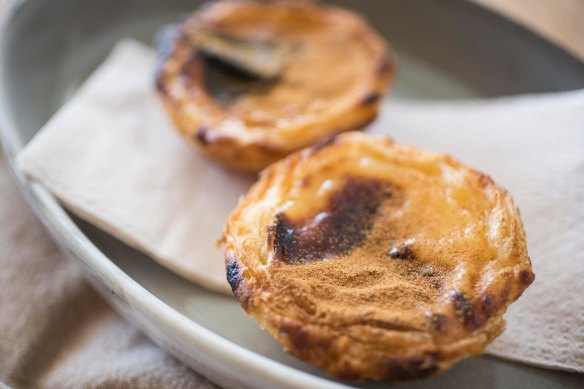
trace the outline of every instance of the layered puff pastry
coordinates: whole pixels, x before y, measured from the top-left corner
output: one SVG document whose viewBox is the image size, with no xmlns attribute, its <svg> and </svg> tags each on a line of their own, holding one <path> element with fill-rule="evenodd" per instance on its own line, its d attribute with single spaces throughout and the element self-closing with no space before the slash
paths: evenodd
<svg viewBox="0 0 584 389">
<path fill-rule="evenodd" d="M 510 195 L 488 176 L 463 165 L 450 157 L 425 151 L 359 132 L 351 132 L 330 138 L 270 166 L 229 217 L 223 238 L 228 280 L 240 305 L 293 355 L 327 371 L 330 377 L 354 380 L 366 379 L 403 380 L 426 377 L 444 371 L 461 359 L 481 354 L 485 348 L 504 328 L 503 313 L 534 280 L 521 219 Z"/>
<path fill-rule="evenodd" d="M 349 11 L 308 1 L 288 0 L 278 1 L 222 0 L 203 7 L 171 34 L 166 34 L 160 45 L 161 59 L 156 76 L 157 89 L 169 115 L 178 129 L 190 143 L 196 145 L 207 154 L 231 168 L 246 172 L 257 172 L 292 152 L 310 145 L 321 138 L 345 131 L 361 129 L 377 117 L 382 99 L 394 74 L 394 62 L 385 41 L 359 16 Z"/>
</svg>

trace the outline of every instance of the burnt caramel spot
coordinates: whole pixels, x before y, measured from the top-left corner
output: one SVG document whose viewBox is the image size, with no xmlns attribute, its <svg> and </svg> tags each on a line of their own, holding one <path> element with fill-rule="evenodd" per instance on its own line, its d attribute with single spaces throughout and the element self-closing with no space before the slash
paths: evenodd
<svg viewBox="0 0 584 389">
<path fill-rule="evenodd" d="M 205 146 L 209 144 L 209 140 L 207 136 L 208 131 L 208 127 L 204 126 L 201 126 L 196 130 L 195 135 L 197 140 L 201 145 Z"/>
<path fill-rule="evenodd" d="M 535 279 L 535 275 L 533 272 L 526 270 L 524 270 L 520 272 L 519 277 L 522 283 L 523 283 L 527 286 L 529 286 Z"/>
<path fill-rule="evenodd" d="M 483 173 L 479 173 L 478 182 L 479 180 L 479 185 L 483 188 L 484 188 L 490 185 L 494 185 L 494 182 L 492 178 L 488 175 Z"/>
<path fill-rule="evenodd" d="M 192 49 L 186 56 L 185 60 L 182 62 L 179 75 L 181 82 L 187 89 L 198 92 L 201 88 L 218 104 L 223 106 L 228 105 L 238 98 L 246 94 L 259 93 L 265 93 L 277 82 L 273 80 L 264 80 L 256 78 L 225 62 L 216 57 L 208 56 L 204 53 L 196 49 Z"/>
<path fill-rule="evenodd" d="M 304 349 L 310 346 L 310 338 L 304 326 L 298 323 L 294 322 L 283 322 L 279 330 L 280 337 L 284 337 L 288 339 L 293 344 L 295 349 L 300 350 Z"/>
<path fill-rule="evenodd" d="M 162 67 L 162 64 L 156 67 L 154 80 L 155 88 L 159 93 L 165 95 L 167 94 L 167 90 L 166 85 L 164 81 L 164 71 Z"/>
<path fill-rule="evenodd" d="M 301 359 L 306 360 L 314 351 L 316 349 L 326 350 L 330 348 L 331 340 L 329 336 L 318 336 L 320 334 L 310 333 L 308 327 L 297 321 L 286 319 L 279 324 L 278 333 L 278 338 L 293 345 L 293 353 Z"/>
<path fill-rule="evenodd" d="M 378 209 L 383 202 L 395 195 L 396 188 L 388 182 L 363 178 L 348 178 L 340 190 L 330 196 L 328 208 L 307 220 L 293 221 L 285 213 L 276 214 L 276 223 L 268 229 L 268 244 L 273 248 L 275 264 L 284 263 L 292 265 L 297 265 L 325 259 L 333 256 L 346 255 L 355 247 L 365 240 L 367 233 L 373 226 Z"/>
<path fill-rule="evenodd" d="M 451 295 L 456 313 L 459 317 L 463 324 L 468 328 L 472 330 L 479 328 L 485 321 L 485 317 L 478 312 L 475 306 L 471 300 L 462 292 L 455 292 Z"/>
<path fill-rule="evenodd" d="M 235 294 L 239 285 L 241 279 L 238 262 L 235 260 L 230 260 L 227 265 L 226 270 L 226 274 L 227 280 L 231 288 L 233 293 Z"/>
<path fill-rule="evenodd" d="M 381 95 L 378 93 L 373 92 L 373 93 L 368 94 L 362 101 L 363 106 L 364 105 L 368 105 L 376 103 L 381 99 Z"/>
<path fill-rule="evenodd" d="M 492 296 L 488 295 L 484 295 L 483 297 L 482 295 L 481 301 L 483 308 L 487 314 L 492 315 L 500 308 L 500 306 Z"/>
<path fill-rule="evenodd" d="M 361 376 L 359 372 L 352 365 L 349 361 L 345 360 L 343 362 L 342 360 L 342 365 L 341 369 L 337 372 L 336 373 L 335 377 L 341 380 L 352 381 L 358 380 Z"/>
<path fill-rule="evenodd" d="M 228 249 L 225 253 L 226 274 L 226 278 L 232 290 L 233 294 L 237 299 L 244 310 L 248 312 L 253 303 L 254 295 L 253 291 L 250 288 L 246 287 L 242 270 L 241 265 L 234 252 Z"/>
<path fill-rule="evenodd" d="M 247 94 L 260 94 L 268 92 L 278 82 L 276 79 L 270 80 L 260 79 L 243 71 L 227 62 L 223 61 L 219 57 L 209 56 L 199 51 L 195 51 L 190 60 L 185 63 L 183 69 L 183 75 L 188 76 L 190 69 L 194 66 L 202 66 L 202 74 L 205 89 L 210 96 L 219 104 L 224 105 L 228 105 L 240 97 Z M 201 65 L 197 65 L 200 61 Z"/>
<path fill-rule="evenodd" d="M 419 356 L 421 357 L 405 358 L 401 359 L 397 358 L 393 358 L 386 361 L 385 368 L 386 366 L 387 377 L 396 380 L 408 380 L 428 377 L 435 373 L 438 369 L 438 366 L 434 357 L 430 356 Z"/>
</svg>

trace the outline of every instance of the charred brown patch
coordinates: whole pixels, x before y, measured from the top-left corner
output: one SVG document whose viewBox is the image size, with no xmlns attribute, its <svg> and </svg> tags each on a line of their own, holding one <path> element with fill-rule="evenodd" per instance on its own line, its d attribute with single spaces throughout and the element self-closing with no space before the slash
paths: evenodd
<svg viewBox="0 0 584 389">
<path fill-rule="evenodd" d="M 285 342 L 289 342 L 293 347 L 291 351 L 298 357 L 305 360 L 307 359 L 307 354 L 313 353 L 316 350 L 329 350 L 331 343 L 329 336 L 318 336 L 318 333 L 310 333 L 309 327 L 297 321 L 289 320 L 284 319 L 278 326 L 279 338 Z"/>
<path fill-rule="evenodd" d="M 161 65 L 156 68 L 155 73 L 155 87 L 158 92 L 164 95 L 168 94 L 167 93 L 167 90 L 164 78 L 164 71 L 162 67 L 162 65 Z"/>
<path fill-rule="evenodd" d="M 481 319 L 479 314 L 476 310 L 475 306 L 471 300 L 467 298 L 465 294 L 461 292 L 455 292 L 451 296 L 456 313 L 459 317 L 465 326 L 473 330 L 480 327 L 481 324 L 485 321 Z"/>
<path fill-rule="evenodd" d="M 408 380 L 428 377 L 437 372 L 438 366 L 434 358 L 430 356 L 419 356 L 421 357 L 407 358 L 402 358 L 404 359 L 396 358 L 388 359 L 385 364 L 386 374 L 387 378 L 395 380 Z"/>
<path fill-rule="evenodd" d="M 483 295 L 481 299 L 481 301 L 483 308 L 488 315 L 492 315 L 496 313 L 500 307 L 501 305 L 496 299 L 489 295 Z"/>
<path fill-rule="evenodd" d="M 335 374 L 335 378 L 342 380 L 353 381 L 357 380 L 362 379 L 360 372 L 356 370 L 353 366 L 349 361 L 345 360 L 346 361 L 342 361 L 341 369 Z"/>
<path fill-rule="evenodd" d="M 234 295 L 240 303 L 241 306 L 247 313 L 252 305 L 255 296 L 252 290 L 246 287 L 240 263 L 236 257 L 234 252 L 230 250 L 225 252 L 226 278 L 231 288 Z"/>
<path fill-rule="evenodd" d="M 196 140 L 201 144 L 201 145 L 206 146 L 210 143 L 209 141 L 208 134 L 209 128 L 205 126 L 201 126 L 196 130 L 195 135 Z"/>
<path fill-rule="evenodd" d="M 296 221 L 292 220 L 284 213 L 276 214 L 276 223 L 268 229 L 268 242 L 274 253 L 274 258 L 276 265 L 281 262 L 293 265 L 297 265 L 324 259 L 331 256 L 343 255 L 349 252 L 366 238 L 368 232 L 373 225 L 378 209 L 383 201 L 394 196 L 396 188 L 388 182 L 362 178 L 348 178 L 341 189 L 331 196 L 327 208 L 307 220 Z"/>
<path fill-rule="evenodd" d="M 362 101 L 363 106 L 364 105 L 368 105 L 376 103 L 380 100 L 382 96 L 378 93 L 373 92 L 373 93 L 368 94 Z"/>
<path fill-rule="evenodd" d="M 292 325 L 289 322 L 280 328 L 280 335 L 287 337 L 296 350 L 301 350 L 306 348 L 310 346 L 310 340 L 307 332 L 303 326 L 298 324 Z"/>
<path fill-rule="evenodd" d="M 494 181 L 493 180 L 490 176 L 483 173 L 479 173 L 479 179 L 478 177 L 479 185 L 484 188 L 490 185 L 494 185 Z"/>
<path fill-rule="evenodd" d="M 519 277 L 520 281 L 526 286 L 529 286 L 535 279 L 535 275 L 533 272 L 526 270 L 524 270 L 520 272 Z"/>
<path fill-rule="evenodd" d="M 301 360 L 309 360 L 317 354 L 324 358 L 330 356 L 332 341 L 330 336 L 319 331 L 310 330 L 312 328 L 298 321 L 289 319 L 284 319 L 276 324 L 278 331 L 278 338 L 281 343 L 288 346 L 290 352 Z"/>
<path fill-rule="evenodd" d="M 197 51 L 193 52 L 198 56 L 204 59 L 205 66 L 207 71 L 215 70 L 221 72 L 223 76 L 240 81 L 249 82 L 253 82 L 257 80 L 255 76 L 243 71 L 242 69 L 235 66 L 231 63 L 222 59 L 221 57 L 214 56 L 202 51 Z"/>
<path fill-rule="evenodd" d="M 279 82 L 275 79 L 266 80 L 258 78 L 245 72 L 220 58 L 208 55 L 200 51 L 193 50 L 190 57 L 183 65 L 182 72 L 183 80 L 192 82 L 195 81 L 199 87 L 203 86 L 208 95 L 219 105 L 226 106 L 242 96 L 250 94 L 261 94 L 266 93 Z"/>
<path fill-rule="evenodd" d="M 241 276 L 238 262 L 233 259 L 229 259 L 226 268 L 226 277 L 229 284 L 233 292 L 235 295 L 241 280 Z"/>
</svg>

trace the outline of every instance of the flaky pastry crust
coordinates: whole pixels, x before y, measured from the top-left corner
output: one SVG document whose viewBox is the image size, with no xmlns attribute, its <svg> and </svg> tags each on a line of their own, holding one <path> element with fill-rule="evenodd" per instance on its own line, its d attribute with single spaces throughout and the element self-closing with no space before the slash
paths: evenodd
<svg viewBox="0 0 584 389">
<path fill-rule="evenodd" d="M 257 172 L 294 151 L 310 145 L 320 138 L 345 131 L 361 129 L 377 117 L 381 101 L 393 76 L 395 65 L 385 42 L 362 18 L 349 11 L 308 1 L 285 0 L 281 1 L 223 0 L 204 7 L 184 22 L 176 33 L 170 34 L 160 50 L 162 58 L 156 77 L 157 89 L 167 111 L 178 129 L 190 143 L 229 167 L 240 171 Z M 225 78 L 224 69 L 205 56 L 195 38 L 208 31 L 244 42 L 272 44 L 285 52 L 281 74 L 272 80 L 257 82 L 241 81 L 243 91 L 211 91 L 210 78 Z M 221 75 L 210 76 L 212 68 Z"/>
<path fill-rule="evenodd" d="M 432 153 L 362 133 L 352 132 L 335 137 L 292 155 L 268 168 L 229 217 L 223 238 L 228 280 L 241 306 L 293 355 L 327 371 L 331 377 L 355 380 L 365 379 L 404 380 L 426 377 L 445 370 L 461 359 L 481 354 L 489 343 L 504 330 L 504 311 L 534 281 L 522 223 L 511 196 L 488 176 L 461 164 L 449 156 Z"/>
</svg>

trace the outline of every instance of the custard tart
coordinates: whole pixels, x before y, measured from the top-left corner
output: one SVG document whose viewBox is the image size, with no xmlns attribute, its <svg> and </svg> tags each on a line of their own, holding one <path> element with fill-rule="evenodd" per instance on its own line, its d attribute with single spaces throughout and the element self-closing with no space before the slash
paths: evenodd
<svg viewBox="0 0 584 389">
<path fill-rule="evenodd" d="M 308 1 L 287 0 L 279 1 L 223 0 L 205 6 L 169 33 L 164 34 L 159 44 L 161 57 L 156 77 L 157 90 L 172 121 L 185 138 L 211 156 L 229 167 L 240 171 L 257 172 L 292 152 L 313 144 L 320 138 L 346 131 L 361 129 L 376 118 L 383 97 L 394 74 L 394 62 L 385 41 L 359 16 L 349 11 Z"/>
<path fill-rule="evenodd" d="M 229 217 L 223 237 L 228 282 L 241 306 L 290 353 L 326 371 L 331 377 L 353 380 L 367 379 L 406 380 L 425 377 L 444 371 L 461 359 L 481 354 L 485 348 L 504 328 L 503 312 L 534 280 L 521 219 L 510 195 L 489 177 L 460 163 L 448 156 L 429 152 L 358 132 L 351 132 L 333 137 L 293 154 L 269 167 Z"/>
</svg>

